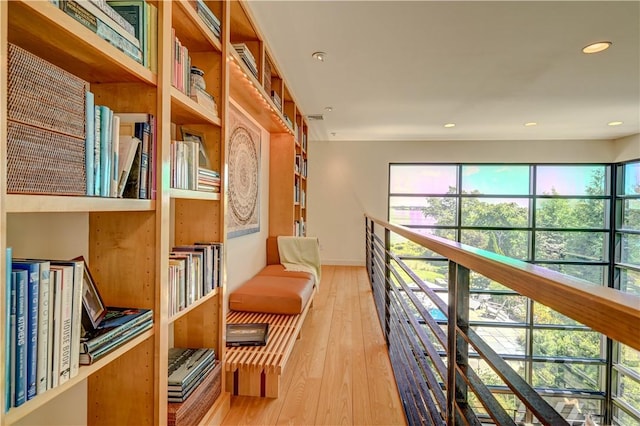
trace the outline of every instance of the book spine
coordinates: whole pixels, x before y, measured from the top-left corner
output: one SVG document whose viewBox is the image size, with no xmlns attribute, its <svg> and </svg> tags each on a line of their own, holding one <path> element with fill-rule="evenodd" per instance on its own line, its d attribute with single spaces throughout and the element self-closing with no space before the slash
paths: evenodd
<svg viewBox="0 0 640 426">
<path fill-rule="evenodd" d="M 40 394 L 44 392 L 48 389 L 47 364 L 49 341 L 49 334 L 50 324 L 49 319 L 50 315 L 49 311 L 50 277 L 50 266 L 49 262 L 44 261 L 39 263 L 40 267 L 39 299 L 38 328 L 37 353 L 37 362 L 36 393 Z"/>
<path fill-rule="evenodd" d="M 72 306 L 73 296 L 73 270 L 68 270 L 64 272 L 64 277 L 61 289 L 60 326 L 60 349 L 58 379 L 58 385 L 61 385 L 70 379 L 71 357 L 72 319 L 73 305 Z"/>
<path fill-rule="evenodd" d="M 26 402 L 27 380 L 27 313 L 28 299 L 27 288 L 28 274 L 26 270 L 18 270 L 15 272 L 16 298 L 16 355 L 14 381 L 15 381 L 15 393 L 14 406 L 20 406 Z"/>
<path fill-rule="evenodd" d="M 54 292 L 53 319 L 53 343 L 51 355 L 51 363 L 50 378 L 51 388 L 55 388 L 59 383 L 60 361 L 62 338 L 62 312 L 63 286 L 65 274 L 63 268 L 55 267 L 51 270 L 52 286 Z"/>
<path fill-rule="evenodd" d="M 149 154 L 150 132 L 150 127 L 148 122 L 136 123 L 136 137 L 142 141 L 142 150 L 140 166 L 139 189 L 139 199 L 147 199 L 147 194 L 149 167 Z"/>
<path fill-rule="evenodd" d="M 95 132 L 93 152 L 94 158 L 94 188 L 93 195 L 100 196 L 101 188 L 101 166 L 100 162 L 101 158 L 100 154 L 101 144 L 101 134 L 102 130 L 101 125 L 101 114 L 102 110 L 100 106 L 94 106 L 94 122 Z"/>
<path fill-rule="evenodd" d="M 117 115 L 113 115 L 112 120 L 111 134 L 112 148 L 112 162 L 111 173 L 110 192 L 110 196 L 116 198 L 118 195 L 119 161 L 119 135 L 120 119 Z"/>
<path fill-rule="evenodd" d="M 101 129 L 100 154 L 101 191 L 99 195 L 103 197 L 108 197 L 110 194 L 110 183 L 111 145 L 110 141 L 111 127 L 111 110 L 106 106 L 101 106 Z"/>
<path fill-rule="evenodd" d="M 134 27 L 108 4 L 106 0 L 89 0 L 96 6 L 105 14 L 122 28 L 134 37 L 136 37 Z"/>
<path fill-rule="evenodd" d="M 95 121 L 94 93 L 87 91 L 85 95 L 85 111 L 86 115 L 85 120 L 85 164 L 87 185 L 87 190 L 86 195 L 90 196 L 94 195 L 94 155 Z"/>
<path fill-rule="evenodd" d="M 12 271 L 12 247 L 7 247 L 5 251 L 5 283 L 6 287 L 5 292 L 5 376 L 5 397 L 4 412 L 6 413 L 11 406 L 11 382 L 11 364 L 14 358 L 12 351 L 12 327 L 15 327 L 15 313 L 14 308 L 15 290 L 12 281 L 13 276 Z"/>
<path fill-rule="evenodd" d="M 16 345 L 17 341 L 16 322 L 16 311 L 17 307 L 16 290 L 16 282 L 17 280 L 15 272 L 11 272 L 11 279 L 7 282 L 11 284 L 10 292 L 8 292 L 10 299 L 10 309 L 8 310 L 10 314 L 10 322 L 9 320 L 10 333 L 8 337 L 10 341 L 9 356 L 7 364 L 9 367 L 9 375 L 6 381 L 7 395 L 8 399 L 6 402 L 5 411 L 8 411 L 10 407 L 14 406 L 16 391 L 15 370 L 16 372 Z"/>
<path fill-rule="evenodd" d="M 80 342 L 82 333 L 82 327 L 81 323 L 83 306 L 82 306 L 84 275 L 85 266 L 83 261 L 76 261 L 74 264 L 74 273 L 72 297 L 71 337 L 70 371 L 70 378 L 74 377 L 78 374 L 79 370 Z"/>
<path fill-rule="evenodd" d="M 27 296 L 28 300 L 27 305 L 26 325 L 27 365 L 27 379 L 26 398 L 29 400 L 36 396 L 37 384 L 38 343 L 38 322 L 39 300 L 39 293 L 40 271 L 39 264 L 34 262 L 30 263 L 26 262 L 13 262 L 13 269 L 27 270 Z"/>
<path fill-rule="evenodd" d="M 87 365 L 91 364 L 110 352 L 114 349 L 146 331 L 153 327 L 153 322 L 150 318 L 148 321 L 141 323 L 137 326 L 132 328 L 126 333 L 124 333 L 110 340 L 108 344 L 101 347 L 91 353 L 80 354 L 80 364 Z"/>
<path fill-rule="evenodd" d="M 53 364 L 54 339 L 55 329 L 55 276 L 50 264 L 49 262 L 49 281 L 48 304 L 48 324 L 47 349 L 47 354 L 45 372 L 47 379 L 47 390 L 53 388 L 52 378 Z"/>
</svg>

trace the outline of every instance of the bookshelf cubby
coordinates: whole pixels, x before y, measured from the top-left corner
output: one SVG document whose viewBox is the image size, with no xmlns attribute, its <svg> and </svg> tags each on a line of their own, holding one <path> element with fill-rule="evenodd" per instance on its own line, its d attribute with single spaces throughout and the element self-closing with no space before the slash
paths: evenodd
<svg viewBox="0 0 640 426">
<path fill-rule="evenodd" d="M 227 112 L 230 100 L 238 104 L 271 134 L 269 235 L 296 235 L 295 223 L 306 222 L 306 205 L 295 198 L 294 185 L 306 193 L 306 177 L 301 168 L 308 156 L 304 145 L 309 126 L 244 1 L 205 0 L 207 6 L 221 22 L 220 38 L 204 23 L 195 8 L 196 1 L 148 1 L 157 8 L 157 73 L 137 62 L 48 1 L 0 1 L 0 141 L 0 316 L 7 319 L 6 248 L 11 246 L 14 256 L 65 259 L 83 255 L 107 305 L 154 309 L 154 326 L 89 366 L 81 366 L 78 375 L 62 385 L 45 391 L 18 407 L 0 411 L 0 425 L 16 425 L 46 418 L 50 411 L 86 413 L 86 418 L 72 419 L 85 424 L 167 425 L 167 357 L 170 347 L 214 347 L 219 359 L 224 359 L 225 273 L 219 286 L 178 313 L 169 314 L 169 254 L 173 246 L 205 242 L 226 242 L 225 211 Z M 154 199 L 132 199 L 7 193 L 7 47 L 10 42 L 88 82 L 96 104 L 105 105 L 119 113 L 143 113 L 155 116 L 156 143 L 153 162 L 156 192 Z M 204 147 L 212 169 L 221 173 L 221 192 L 216 193 L 170 188 L 170 164 L 171 140 L 180 140 L 182 127 L 198 133 L 204 140 Z M 206 108 L 172 85 L 172 31 L 188 49 L 192 64 L 203 71 L 207 90 L 215 100 L 217 112 Z M 203 417 L 202 424 L 219 424 L 230 406 L 230 395 L 223 391 Z M 258 77 L 252 75 L 232 45 L 237 42 L 244 42 L 257 61 Z M 0 365 L 4 367 L 9 357 L 4 344 L 7 338 L 4 325 L 0 330 Z M 71 391 L 85 396 L 71 407 L 63 394 Z M 0 382 L 0 394 L 4 398 L 7 387 L 4 378 Z M 281 100 L 277 106 L 271 95 L 272 89 Z M 223 368 L 221 382 L 226 383 Z"/>
</svg>

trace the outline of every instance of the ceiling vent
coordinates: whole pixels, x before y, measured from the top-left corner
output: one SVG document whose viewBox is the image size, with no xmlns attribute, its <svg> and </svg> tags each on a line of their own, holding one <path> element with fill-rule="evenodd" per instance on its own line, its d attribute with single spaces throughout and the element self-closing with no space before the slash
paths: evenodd
<svg viewBox="0 0 640 426">
<path fill-rule="evenodd" d="M 324 120 L 324 118 L 322 114 L 313 114 L 311 115 L 307 115 L 307 119 L 311 121 L 320 121 Z"/>
</svg>

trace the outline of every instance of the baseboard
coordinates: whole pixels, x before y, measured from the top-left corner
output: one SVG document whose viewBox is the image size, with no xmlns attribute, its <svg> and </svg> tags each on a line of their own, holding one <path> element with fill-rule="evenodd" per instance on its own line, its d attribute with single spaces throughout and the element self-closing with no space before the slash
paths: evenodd
<svg viewBox="0 0 640 426">
<path fill-rule="evenodd" d="M 321 261 L 322 265 L 331 266 L 365 266 L 365 260 L 359 260 L 361 259 L 353 260 L 343 260 L 329 259 L 325 259 Z"/>
</svg>

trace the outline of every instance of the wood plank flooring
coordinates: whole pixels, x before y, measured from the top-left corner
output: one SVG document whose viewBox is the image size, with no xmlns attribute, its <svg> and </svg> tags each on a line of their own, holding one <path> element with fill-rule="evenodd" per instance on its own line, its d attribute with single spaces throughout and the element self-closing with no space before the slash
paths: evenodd
<svg viewBox="0 0 640 426">
<path fill-rule="evenodd" d="M 296 344 L 281 380 L 281 395 L 278 399 L 232 396 L 230 411 L 223 421 L 222 425 L 407 425 L 392 371 L 385 343 L 376 313 L 365 267 L 323 266 L 321 285 L 302 328 L 301 337 Z"/>
</svg>

